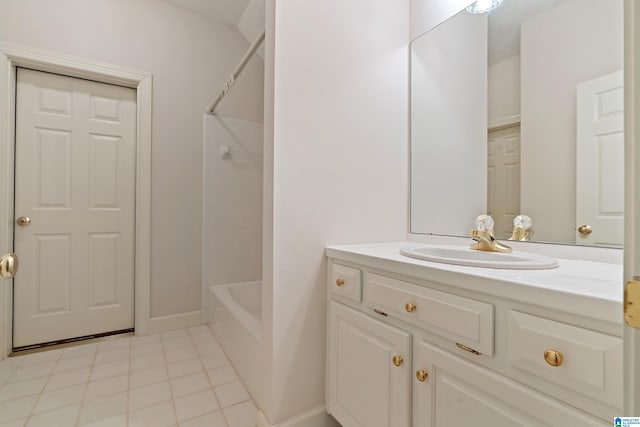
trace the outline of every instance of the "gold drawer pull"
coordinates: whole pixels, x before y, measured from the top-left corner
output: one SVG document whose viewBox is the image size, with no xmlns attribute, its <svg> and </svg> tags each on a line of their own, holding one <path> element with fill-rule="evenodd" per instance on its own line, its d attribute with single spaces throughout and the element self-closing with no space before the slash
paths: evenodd
<svg viewBox="0 0 640 427">
<path fill-rule="evenodd" d="M 416 378 L 421 382 L 422 382 L 426 381 L 428 377 L 428 373 L 426 371 L 422 370 L 417 370 L 416 373 Z"/>
<path fill-rule="evenodd" d="M 462 344 L 458 343 L 456 343 L 456 346 L 461 349 L 476 355 L 481 355 L 481 353 L 476 350 Z"/>
<path fill-rule="evenodd" d="M 339 278 L 337 278 L 335 284 L 336 282 L 336 286 L 341 287 L 345 284 L 345 281 L 343 279 Z"/>
<path fill-rule="evenodd" d="M 417 307 L 415 303 L 409 302 L 405 304 L 405 310 L 409 313 L 411 313 L 415 311 Z"/>
<path fill-rule="evenodd" d="M 402 356 L 398 355 L 395 355 L 392 360 L 394 365 L 397 367 L 399 367 L 404 363 L 404 359 Z"/>
<path fill-rule="evenodd" d="M 544 352 L 544 358 L 547 363 L 552 366 L 557 367 L 563 364 L 563 357 L 562 353 L 556 350 L 551 349 Z"/>
</svg>

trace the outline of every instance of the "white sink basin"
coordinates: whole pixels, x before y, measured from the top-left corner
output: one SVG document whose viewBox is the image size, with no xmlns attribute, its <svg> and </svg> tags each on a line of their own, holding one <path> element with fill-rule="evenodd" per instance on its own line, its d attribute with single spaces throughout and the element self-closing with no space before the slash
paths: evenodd
<svg viewBox="0 0 640 427">
<path fill-rule="evenodd" d="M 417 246 L 413 247 L 402 248 L 399 254 L 409 257 L 434 262 L 467 266 L 503 269 L 549 269 L 558 267 L 558 263 L 555 259 L 540 255 L 522 252 L 502 253 L 475 250 L 468 248 L 457 246 Z"/>
</svg>

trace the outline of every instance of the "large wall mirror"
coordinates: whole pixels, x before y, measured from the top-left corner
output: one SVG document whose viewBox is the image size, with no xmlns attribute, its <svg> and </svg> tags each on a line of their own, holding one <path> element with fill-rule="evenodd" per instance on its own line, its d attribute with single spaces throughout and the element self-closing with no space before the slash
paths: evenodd
<svg viewBox="0 0 640 427">
<path fill-rule="evenodd" d="M 496 238 L 507 239 L 512 235 L 514 217 L 523 213 L 533 220 L 531 241 L 614 247 L 621 247 L 623 242 L 624 169 L 623 107 L 623 0 L 504 0 L 500 6 L 488 13 L 475 15 L 464 9 L 411 43 L 411 233 L 467 236 L 477 215 L 488 213 L 494 217 Z"/>
</svg>

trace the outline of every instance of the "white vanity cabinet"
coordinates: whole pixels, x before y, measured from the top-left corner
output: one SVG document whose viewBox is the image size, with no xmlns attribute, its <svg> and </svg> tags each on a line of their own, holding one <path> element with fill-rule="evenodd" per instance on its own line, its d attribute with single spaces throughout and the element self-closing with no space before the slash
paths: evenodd
<svg viewBox="0 0 640 427">
<path fill-rule="evenodd" d="M 404 273 L 401 263 L 377 262 L 370 257 L 346 256 L 342 260 L 340 251 L 329 251 L 326 409 L 345 427 L 441 427 L 470 425 L 482 427 L 541 426 L 610 426 L 612 418 L 622 413 L 622 340 L 609 323 L 597 331 L 598 322 L 588 321 L 586 327 L 577 323 L 579 318 L 522 301 L 509 300 L 490 293 L 471 292 L 455 284 L 473 281 L 468 274 L 459 278 L 453 273 L 450 285 L 436 272 L 432 282 L 430 268 L 419 269 L 414 261 Z M 557 318 L 547 318 L 549 313 L 557 314 Z"/>
<path fill-rule="evenodd" d="M 335 418 L 339 420 L 343 425 L 375 427 L 410 427 L 411 347 L 411 336 L 407 333 L 335 302 L 331 302 L 329 310 L 330 314 L 330 344 L 328 380 L 328 405 Z"/>
<path fill-rule="evenodd" d="M 413 426 L 428 427 L 463 426 L 503 427 L 530 426 L 601 426 L 606 424 L 510 379 L 502 375 L 477 365 L 436 347 L 425 341 L 416 344 L 415 366 L 420 370 L 429 373 L 429 378 L 414 387 L 414 416 Z"/>
</svg>

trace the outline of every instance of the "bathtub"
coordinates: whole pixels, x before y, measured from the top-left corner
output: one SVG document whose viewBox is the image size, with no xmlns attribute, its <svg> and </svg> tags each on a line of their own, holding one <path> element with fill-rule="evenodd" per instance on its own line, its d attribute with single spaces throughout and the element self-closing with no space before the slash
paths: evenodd
<svg viewBox="0 0 640 427">
<path fill-rule="evenodd" d="M 260 366 L 259 360 L 262 344 L 262 281 L 255 281 L 213 286 L 209 287 L 207 306 L 207 319 L 210 327 L 252 397 L 257 400 L 261 389 L 259 385 L 260 374 L 259 370 Z"/>
</svg>

